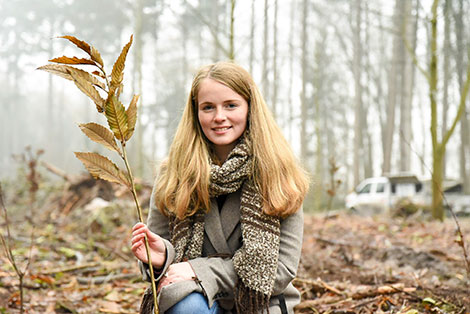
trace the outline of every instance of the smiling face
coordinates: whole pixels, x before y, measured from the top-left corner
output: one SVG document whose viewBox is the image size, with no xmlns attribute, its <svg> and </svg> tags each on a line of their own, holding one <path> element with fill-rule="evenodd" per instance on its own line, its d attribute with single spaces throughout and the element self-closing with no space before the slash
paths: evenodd
<svg viewBox="0 0 470 314">
<path fill-rule="evenodd" d="M 235 146 L 237 141 L 246 129 L 248 112 L 248 103 L 243 97 L 225 85 L 217 81 L 210 78 L 206 78 L 201 81 L 197 97 L 197 107 L 198 119 L 202 130 L 206 137 L 214 146 L 214 150 L 220 162 L 224 162 L 230 152 Z"/>
</svg>

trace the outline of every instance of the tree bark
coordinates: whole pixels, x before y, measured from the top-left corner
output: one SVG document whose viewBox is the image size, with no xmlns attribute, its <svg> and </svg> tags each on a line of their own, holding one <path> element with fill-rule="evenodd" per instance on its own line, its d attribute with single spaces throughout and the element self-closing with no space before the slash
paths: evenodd
<svg viewBox="0 0 470 314">
<path fill-rule="evenodd" d="M 443 61 L 443 89 L 442 112 L 442 121 L 441 138 L 443 138 L 448 127 L 448 120 L 449 98 L 449 84 L 451 79 L 450 76 L 450 55 L 451 51 L 450 40 L 450 0 L 445 0 L 444 5 L 444 38 Z M 442 166 L 443 178 L 447 177 L 446 176 L 446 157 L 444 154 L 443 159 L 443 168 Z"/>
<path fill-rule="evenodd" d="M 402 43 L 402 49 L 404 61 L 402 76 L 402 93 L 400 113 L 400 171 L 407 172 L 411 170 L 411 148 L 413 136 L 411 127 L 412 123 L 411 113 L 412 109 L 414 84 L 415 70 L 411 56 L 405 52 L 404 46 Z M 416 17 L 412 19 L 412 1 L 405 1 L 403 10 L 403 35 L 411 47 L 411 51 L 414 55 L 416 46 L 416 39 L 417 19 Z M 418 5 L 416 5 L 416 10 L 418 9 Z"/>
<path fill-rule="evenodd" d="M 399 35 L 395 35 L 393 43 L 393 52 L 388 80 L 388 91 L 386 115 L 385 137 L 383 144 L 383 159 L 384 157 L 382 173 L 391 173 L 391 161 L 393 150 L 395 127 L 395 116 L 398 91 L 398 86 L 397 82 L 401 39 Z M 403 1 L 401 0 L 396 0 L 395 4 L 394 21 L 394 29 L 400 34 L 399 30 L 401 29 L 401 16 Z"/>
<path fill-rule="evenodd" d="M 307 81 L 307 53 L 307 44 L 308 36 L 307 32 L 308 10 L 309 9 L 308 0 L 303 0 L 302 10 L 302 20 L 301 43 L 301 72 L 302 78 L 301 101 L 301 112 L 300 117 L 301 121 L 300 130 L 300 155 L 301 159 L 304 163 L 307 167 L 307 156 L 308 152 L 307 141 L 307 99 L 306 91 Z"/>
<path fill-rule="evenodd" d="M 470 168 L 467 164 L 468 160 L 470 157 L 470 140 L 469 131 L 470 133 L 469 123 L 467 115 L 468 111 L 466 104 L 463 109 L 463 112 L 460 123 L 460 148 L 459 150 L 460 178 L 463 184 L 465 194 L 470 194 Z M 458 0 L 458 11 L 454 13 L 456 44 L 455 54 L 456 70 L 458 78 L 459 89 L 462 93 L 464 89 L 464 70 L 465 54 L 464 31 L 465 27 L 463 19 L 464 7 L 463 0 Z M 466 62 L 469 62 L 468 57 Z"/>
<path fill-rule="evenodd" d="M 274 12 L 273 35 L 273 70 L 272 91 L 272 95 L 271 106 L 273 114 L 276 119 L 277 116 L 277 108 L 278 86 L 278 67 L 277 69 L 278 63 L 278 7 L 278 0 L 274 0 Z"/>
<path fill-rule="evenodd" d="M 354 184 L 355 186 L 360 182 L 361 178 L 360 169 L 362 164 L 361 153 L 363 150 L 362 143 L 362 125 L 363 121 L 362 112 L 362 93 L 361 78 L 362 64 L 361 59 L 362 55 L 361 42 L 361 0 L 355 0 L 354 5 L 354 10 L 355 14 L 354 21 L 354 29 L 353 42 L 354 46 L 353 69 L 355 92 L 354 101 L 354 149 Z"/>
<path fill-rule="evenodd" d="M 137 119 L 137 137 L 135 153 L 137 154 L 136 159 L 137 166 L 136 171 L 136 175 L 140 177 L 144 174 L 144 161 L 143 138 L 142 107 L 143 103 L 142 86 L 143 80 L 142 76 L 143 54 L 143 43 L 142 39 L 143 35 L 143 0 L 137 0 L 134 9 L 134 20 L 135 24 L 134 29 L 134 44 L 133 48 L 134 52 L 134 86 L 133 94 L 140 94 L 139 101 Z"/>
<path fill-rule="evenodd" d="M 255 43 L 255 29 L 256 23 L 255 19 L 256 19 L 255 5 L 255 1 L 252 1 L 251 6 L 251 11 L 250 40 L 250 50 L 249 63 L 249 67 L 250 73 L 253 73 L 254 69 L 254 63 Z"/>
<path fill-rule="evenodd" d="M 265 99 L 269 99 L 269 77 L 268 79 L 269 73 L 268 65 L 269 59 L 269 9 L 268 11 L 269 5 L 269 1 L 265 0 L 264 5 L 264 24 L 263 47 L 263 51 L 262 74 L 262 86 L 263 92 Z"/>
<path fill-rule="evenodd" d="M 429 89 L 431 108 L 431 133 L 433 149 L 433 162 L 432 185 L 432 216 L 436 219 L 443 220 L 444 216 L 443 199 L 442 189 L 443 183 L 443 161 L 446 150 L 446 146 L 456 127 L 462 116 L 465 106 L 467 96 L 470 85 L 470 63 L 467 64 L 467 70 L 465 83 L 461 94 L 460 101 L 455 118 L 454 118 L 450 128 L 445 132 L 440 142 L 438 139 L 438 123 L 437 102 L 436 98 L 438 82 L 437 67 L 438 58 L 437 57 L 437 9 L 439 0 L 434 0 L 432 5 L 431 34 L 431 41 L 430 45 L 431 51 L 431 55 L 429 77 Z"/>
</svg>

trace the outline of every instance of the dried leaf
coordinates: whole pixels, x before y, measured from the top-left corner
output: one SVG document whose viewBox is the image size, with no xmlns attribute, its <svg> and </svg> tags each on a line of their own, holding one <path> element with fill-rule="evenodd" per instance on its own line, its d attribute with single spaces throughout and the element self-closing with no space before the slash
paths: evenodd
<svg viewBox="0 0 470 314">
<path fill-rule="evenodd" d="M 125 138 L 126 141 L 130 139 L 134 132 L 137 118 L 137 104 L 139 97 L 139 95 L 134 95 L 132 100 L 126 112 L 128 120 L 128 129 Z"/>
<path fill-rule="evenodd" d="M 80 124 L 79 126 L 82 131 L 93 141 L 103 145 L 109 149 L 117 152 L 121 155 L 121 152 L 115 141 L 113 133 L 103 126 L 95 123 L 89 123 L 85 124 Z"/>
<path fill-rule="evenodd" d="M 87 72 L 73 67 L 67 66 L 67 71 L 72 72 L 78 76 L 79 76 L 83 78 L 87 81 L 93 85 L 100 87 L 103 91 L 104 90 L 106 89 L 106 85 L 101 81 L 99 80 L 94 76 Z"/>
<path fill-rule="evenodd" d="M 123 73 L 125 65 L 125 61 L 129 50 L 133 40 L 133 36 L 131 34 L 130 40 L 124 47 L 115 63 L 114 63 L 111 75 L 111 86 L 116 86 L 116 87 L 120 85 L 123 79 Z"/>
<path fill-rule="evenodd" d="M 99 87 L 105 91 L 105 84 L 87 72 L 67 65 L 53 64 L 48 65 L 42 66 L 37 68 L 38 70 L 42 70 L 69 80 L 73 81 L 73 76 L 69 73 L 72 71 L 76 73 L 77 75 L 81 76 L 94 85 Z"/>
<path fill-rule="evenodd" d="M 62 38 L 67 39 L 73 43 L 79 48 L 86 52 L 87 54 L 91 55 L 91 48 L 89 44 L 81 40 L 80 40 L 73 36 L 61 36 L 58 38 Z"/>
<path fill-rule="evenodd" d="M 97 71 L 93 71 L 92 74 L 99 77 L 104 79 L 105 77 L 101 72 Z"/>
<path fill-rule="evenodd" d="M 105 101 L 100 95 L 98 92 L 88 80 L 86 80 L 93 76 L 89 75 L 87 77 L 83 76 L 81 72 L 76 72 L 78 71 L 70 70 L 72 71 L 68 71 L 77 87 L 86 95 L 93 100 L 93 101 L 96 105 L 97 109 L 100 113 L 104 111 L 104 107 Z"/>
<path fill-rule="evenodd" d="M 106 103 L 105 110 L 105 115 L 107 119 L 109 127 L 113 132 L 116 138 L 121 141 L 125 141 L 125 136 L 128 131 L 128 118 L 124 107 L 122 103 L 118 100 L 116 96 L 112 96 Z"/>
<path fill-rule="evenodd" d="M 83 65 L 87 65 L 85 64 L 91 65 L 95 65 L 95 62 L 92 60 L 84 58 L 70 57 L 62 56 L 62 57 L 51 59 L 48 61 L 52 62 L 64 64 Z"/>
<path fill-rule="evenodd" d="M 67 66 L 68 68 L 70 66 L 55 64 L 49 64 L 37 68 L 38 70 L 42 70 L 50 73 L 64 78 L 69 80 L 73 80 L 72 76 L 71 76 L 67 70 Z"/>
<path fill-rule="evenodd" d="M 91 58 L 94 61 L 103 67 L 104 65 L 103 61 L 100 54 L 98 50 L 84 41 L 80 40 L 73 36 L 62 36 L 58 38 L 63 38 L 67 39 L 73 43 L 79 48 L 86 52 Z"/>
<path fill-rule="evenodd" d="M 104 63 L 100 54 L 98 50 L 92 46 L 91 48 L 90 57 L 99 64 L 102 66 L 100 67 L 104 67 Z"/>
<path fill-rule="evenodd" d="M 129 187 L 130 186 L 129 181 L 126 175 L 111 161 L 107 158 L 103 156 L 96 153 L 91 153 L 75 152 L 76 157 L 82 162 L 93 177 L 125 185 Z"/>
</svg>

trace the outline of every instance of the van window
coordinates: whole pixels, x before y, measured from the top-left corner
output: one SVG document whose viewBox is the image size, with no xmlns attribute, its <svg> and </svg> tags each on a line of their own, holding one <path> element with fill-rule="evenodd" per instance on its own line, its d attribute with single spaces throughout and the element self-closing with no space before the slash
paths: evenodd
<svg viewBox="0 0 470 314">
<path fill-rule="evenodd" d="M 385 184 L 383 183 L 378 183 L 376 189 L 376 193 L 383 193 L 385 189 Z"/>
<path fill-rule="evenodd" d="M 372 184 L 367 184 L 357 193 L 361 194 L 370 193 L 371 185 Z"/>
</svg>

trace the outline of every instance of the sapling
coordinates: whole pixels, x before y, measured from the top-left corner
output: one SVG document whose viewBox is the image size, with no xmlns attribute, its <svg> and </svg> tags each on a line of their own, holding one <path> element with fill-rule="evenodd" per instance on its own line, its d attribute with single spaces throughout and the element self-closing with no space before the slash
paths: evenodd
<svg viewBox="0 0 470 314">
<path fill-rule="evenodd" d="M 112 69 L 111 76 L 105 72 L 104 63 L 98 50 L 87 43 L 72 36 L 63 36 L 59 38 L 67 39 L 90 56 L 83 58 L 64 56 L 48 60 L 53 63 L 37 68 L 75 82 L 76 87 L 93 101 L 98 112 L 103 114 L 106 118 L 109 128 L 93 122 L 79 125 L 80 129 L 93 141 L 102 145 L 118 154 L 123 160 L 125 167 L 125 172 L 106 157 L 97 153 L 85 152 L 75 152 L 76 156 L 84 165 L 93 177 L 124 185 L 131 191 L 136 207 L 139 221 L 143 222 L 142 211 L 137 196 L 134 180 L 126 151 L 126 145 L 134 133 L 137 117 L 137 103 L 140 95 L 134 95 L 129 105 L 126 109 L 120 100 L 121 93 L 123 89 L 123 77 L 126 58 L 132 44 L 133 36 L 130 37 L 130 41 L 124 46 Z M 159 313 L 158 309 L 156 288 L 148 241 L 145 236 L 145 244 L 151 278 L 154 308 L 155 313 Z M 76 65 L 93 67 L 94 71 L 90 72 L 77 68 Z"/>
<path fill-rule="evenodd" d="M 32 257 L 32 253 L 34 233 L 34 228 L 32 228 L 31 235 L 29 251 L 29 255 L 22 268 L 15 256 L 14 251 L 12 244 L 11 245 L 12 238 L 10 230 L 10 224 L 8 216 L 8 212 L 5 205 L 3 197 L 3 191 L 0 183 L 0 206 L 3 212 L 4 219 L 5 223 L 6 233 L 6 238 L 1 231 L 0 234 L 0 241 L 4 250 L 4 252 L 9 262 L 13 268 L 18 278 L 19 282 L 20 304 L 20 314 L 24 313 L 24 278 L 28 272 Z"/>
</svg>

